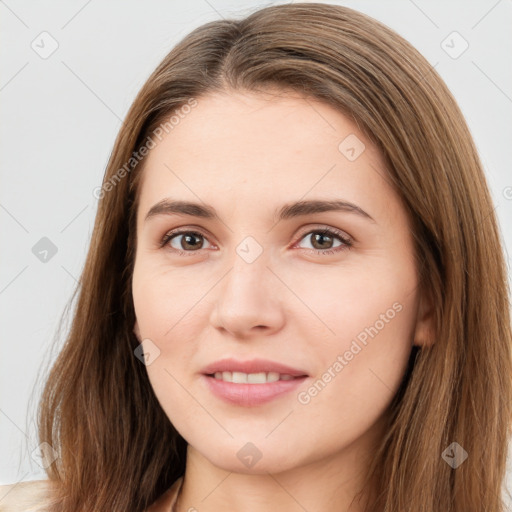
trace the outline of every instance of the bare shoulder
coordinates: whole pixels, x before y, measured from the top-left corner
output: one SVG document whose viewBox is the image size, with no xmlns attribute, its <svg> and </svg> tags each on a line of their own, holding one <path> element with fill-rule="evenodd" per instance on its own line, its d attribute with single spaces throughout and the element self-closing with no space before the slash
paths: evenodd
<svg viewBox="0 0 512 512">
<path fill-rule="evenodd" d="M 7 485 L 0 485 L 0 512 L 45 512 L 47 507 L 51 501 L 52 493 L 55 483 L 49 480 L 36 480 L 34 481 L 24 481 Z"/>
</svg>

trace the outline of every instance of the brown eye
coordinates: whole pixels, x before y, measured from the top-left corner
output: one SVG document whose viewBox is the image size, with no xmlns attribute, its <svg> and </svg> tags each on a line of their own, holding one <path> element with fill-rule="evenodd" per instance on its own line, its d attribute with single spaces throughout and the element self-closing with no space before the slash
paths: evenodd
<svg viewBox="0 0 512 512">
<path fill-rule="evenodd" d="M 328 249 L 332 247 L 334 242 L 334 237 L 324 232 L 322 233 L 318 232 L 312 234 L 312 239 L 311 237 L 312 244 L 315 249 Z"/>
<path fill-rule="evenodd" d="M 310 239 L 312 247 L 311 249 L 320 254 L 331 254 L 350 248 L 352 244 L 351 240 L 339 231 L 331 229 L 319 229 L 306 233 L 300 240 Z M 336 239 L 339 243 L 336 245 Z"/>
<path fill-rule="evenodd" d="M 167 245 L 179 252 L 196 252 L 203 248 L 203 243 L 206 239 L 203 235 L 197 232 L 189 231 L 181 231 L 177 232 L 171 232 L 165 235 L 162 241 L 162 247 Z"/>
</svg>

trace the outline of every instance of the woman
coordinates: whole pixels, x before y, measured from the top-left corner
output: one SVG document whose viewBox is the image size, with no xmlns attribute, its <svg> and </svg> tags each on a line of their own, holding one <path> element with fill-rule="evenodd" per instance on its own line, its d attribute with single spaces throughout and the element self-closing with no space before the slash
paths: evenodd
<svg viewBox="0 0 512 512">
<path fill-rule="evenodd" d="M 29 482 L 5 490 L 0 510 L 14 510 L 18 499 L 30 499 L 52 511 L 318 510 L 369 511 L 504 511 L 501 495 L 512 406 L 511 332 L 505 265 L 493 206 L 479 158 L 460 110 L 440 77 L 411 45 L 381 23 L 346 7 L 317 4 L 292 4 L 265 8 L 239 21 L 216 21 L 197 28 L 170 52 L 141 89 L 119 134 L 100 190 L 96 221 L 69 337 L 50 374 L 40 405 L 40 440 L 59 452 L 39 495 L 28 496 Z"/>
</svg>

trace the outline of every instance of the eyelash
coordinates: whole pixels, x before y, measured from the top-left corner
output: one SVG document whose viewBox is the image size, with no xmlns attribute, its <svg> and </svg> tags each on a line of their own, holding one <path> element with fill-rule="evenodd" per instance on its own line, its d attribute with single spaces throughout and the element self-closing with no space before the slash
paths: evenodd
<svg viewBox="0 0 512 512">
<path fill-rule="evenodd" d="M 306 249 L 306 250 L 315 252 L 316 254 L 327 255 L 338 253 L 345 250 L 349 250 L 352 248 L 353 242 L 345 235 L 340 231 L 333 228 L 322 228 L 309 231 L 303 234 L 299 239 L 297 243 L 307 236 L 316 233 L 320 233 L 323 235 L 328 235 L 339 239 L 344 245 L 333 249 L 320 250 L 318 249 Z M 179 235 L 186 234 L 192 234 L 207 239 L 207 237 L 201 233 L 193 230 L 179 229 L 168 232 L 165 234 L 160 243 L 160 248 L 162 248 L 169 244 L 172 238 Z M 184 251 L 179 249 L 171 248 L 171 251 L 176 253 L 180 256 L 191 256 L 198 252 L 198 250 L 194 251 Z"/>
</svg>

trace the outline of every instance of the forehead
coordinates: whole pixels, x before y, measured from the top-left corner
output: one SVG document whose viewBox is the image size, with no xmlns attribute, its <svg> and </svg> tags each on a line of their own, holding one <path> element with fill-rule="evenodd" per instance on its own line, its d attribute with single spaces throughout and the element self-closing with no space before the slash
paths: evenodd
<svg viewBox="0 0 512 512">
<path fill-rule="evenodd" d="M 331 106 L 318 100 L 283 91 L 271 92 L 264 93 L 236 92 L 211 94 L 197 99 L 197 105 L 179 120 L 149 152 L 145 159 L 140 192 L 139 210 L 144 214 L 155 203 L 168 195 L 186 200 L 200 201 L 227 206 L 227 213 L 242 207 L 255 212 L 263 207 L 273 209 L 290 200 L 308 199 L 307 195 L 332 199 L 338 197 L 364 203 L 373 202 L 375 208 L 397 199 L 387 182 L 382 156 L 377 149 L 349 118 Z"/>
</svg>

